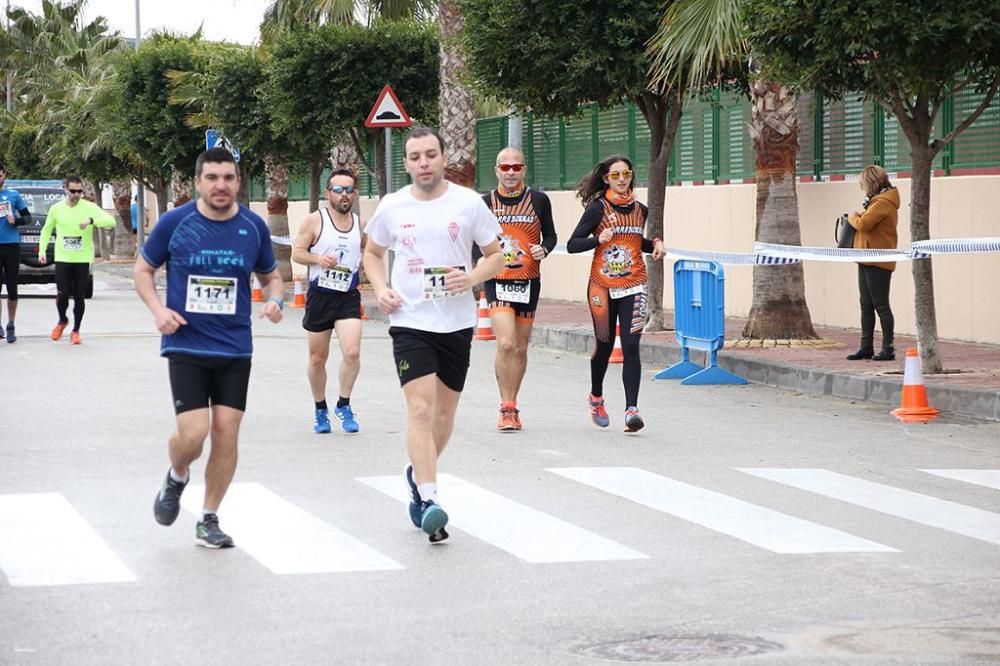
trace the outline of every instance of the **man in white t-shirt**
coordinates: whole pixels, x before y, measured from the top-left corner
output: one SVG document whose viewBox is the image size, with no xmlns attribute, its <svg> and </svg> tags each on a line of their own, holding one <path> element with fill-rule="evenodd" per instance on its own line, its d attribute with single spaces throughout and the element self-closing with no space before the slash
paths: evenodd
<svg viewBox="0 0 1000 666">
<path fill-rule="evenodd" d="M 389 315 L 395 364 L 407 405 L 407 446 L 410 463 L 403 472 L 410 491 L 410 521 L 429 535 L 432 544 L 447 538 L 447 513 L 437 504 L 437 461 L 452 433 L 456 411 L 468 370 L 474 326 L 477 321 L 476 304 L 470 290 L 473 285 L 494 277 L 504 266 L 498 239 L 500 228 L 496 218 L 475 191 L 444 181 L 445 156 L 443 139 L 434 130 L 419 127 L 410 132 L 404 143 L 404 166 L 414 182 L 384 198 L 368 226 L 368 239 L 363 264 L 382 312 Z M 388 248 L 395 252 L 390 288 L 387 280 L 384 256 Z M 483 260 L 470 271 L 473 243 L 482 248 Z"/>
</svg>

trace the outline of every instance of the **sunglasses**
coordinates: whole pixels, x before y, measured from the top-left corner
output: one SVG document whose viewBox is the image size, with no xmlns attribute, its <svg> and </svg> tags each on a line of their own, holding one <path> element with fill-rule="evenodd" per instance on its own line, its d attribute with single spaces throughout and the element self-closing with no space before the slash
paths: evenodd
<svg viewBox="0 0 1000 666">
<path fill-rule="evenodd" d="M 67 189 L 68 192 L 72 194 L 81 194 L 85 191 L 82 189 Z"/>
<path fill-rule="evenodd" d="M 633 171 L 629 170 L 625 170 L 621 171 L 612 171 L 608 173 L 608 178 L 616 180 L 620 178 L 629 179 L 633 176 Z"/>
<path fill-rule="evenodd" d="M 332 185 L 327 188 L 330 192 L 337 194 L 347 193 L 345 194 L 352 194 L 355 190 L 353 185 L 344 186 L 338 185 Z"/>
<path fill-rule="evenodd" d="M 509 171 L 520 172 L 525 168 L 525 164 L 498 164 L 497 167 L 500 171 L 505 172 L 505 173 Z"/>
</svg>

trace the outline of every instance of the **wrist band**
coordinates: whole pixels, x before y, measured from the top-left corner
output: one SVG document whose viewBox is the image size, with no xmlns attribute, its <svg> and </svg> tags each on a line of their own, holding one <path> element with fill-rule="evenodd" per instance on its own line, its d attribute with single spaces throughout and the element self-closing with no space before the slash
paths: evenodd
<svg viewBox="0 0 1000 666">
<path fill-rule="evenodd" d="M 279 310 L 283 310 L 284 306 L 284 301 L 276 297 L 270 297 L 268 300 L 277 304 L 279 308 Z"/>
</svg>

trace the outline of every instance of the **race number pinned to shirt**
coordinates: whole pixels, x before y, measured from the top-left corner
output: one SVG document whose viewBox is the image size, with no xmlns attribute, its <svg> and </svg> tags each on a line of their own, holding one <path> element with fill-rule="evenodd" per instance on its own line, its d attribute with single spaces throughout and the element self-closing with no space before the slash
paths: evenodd
<svg viewBox="0 0 1000 666">
<path fill-rule="evenodd" d="M 0 218 L 6 218 L 12 215 L 12 207 L 10 202 L 6 201 L 0 201 Z"/>
<path fill-rule="evenodd" d="M 517 280 L 513 281 L 496 281 L 496 296 L 498 300 L 508 302 L 525 304 L 530 303 L 531 295 L 531 283 L 527 280 Z"/>
<path fill-rule="evenodd" d="M 189 275 L 187 285 L 186 311 L 194 313 L 217 314 L 232 315 L 236 313 L 237 293 L 237 277 L 214 277 Z"/>
<path fill-rule="evenodd" d="M 352 284 L 354 272 L 349 268 L 342 266 L 335 266 L 335 267 L 323 270 L 319 275 L 317 285 L 322 288 L 342 292 L 347 292 Z"/>
<path fill-rule="evenodd" d="M 432 267 L 424 267 L 423 272 L 423 291 L 425 300 L 446 298 L 456 295 L 447 291 L 445 284 L 445 275 L 452 269 L 463 270 L 462 266 L 434 266 Z"/>
<path fill-rule="evenodd" d="M 83 239 L 79 236 L 63 236 L 63 250 L 72 252 L 75 251 L 81 251 L 83 248 Z"/>
<path fill-rule="evenodd" d="M 636 294 L 646 294 L 646 284 L 640 284 L 626 288 L 615 288 L 609 289 L 609 297 L 612 299 L 619 299 Z"/>
</svg>

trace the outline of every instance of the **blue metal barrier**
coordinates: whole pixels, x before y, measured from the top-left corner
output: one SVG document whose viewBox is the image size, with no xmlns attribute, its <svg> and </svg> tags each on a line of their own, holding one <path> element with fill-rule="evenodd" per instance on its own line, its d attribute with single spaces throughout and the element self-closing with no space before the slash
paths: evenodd
<svg viewBox="0 0 1000 666">
<path fill-rule="evenodd" d="M 674 270 L 675 331 L 676 338 L 681 347 L 682 360 L 656 374 L 654 379 L 682 379 L 681 385 L 732 384 L 747 384 L 746 379 L 717 367 L 717 351 L 723 348 L 725 340 L 724 271 L 720 262 L 683 260 L 675 261 Z M 708 365 L 704 368 L 688 359 L 690 349 L 707 352 Z"/>
</svg>

